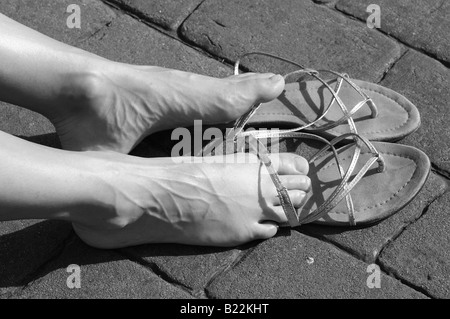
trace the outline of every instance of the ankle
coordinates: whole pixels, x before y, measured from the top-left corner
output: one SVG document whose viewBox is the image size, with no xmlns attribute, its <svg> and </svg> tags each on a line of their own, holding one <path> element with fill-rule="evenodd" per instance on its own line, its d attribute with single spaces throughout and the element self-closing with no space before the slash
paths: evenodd
<svg viewBox="0 0 450 319">
<path fill-rule="evenodd" d="M 81 108 L 85 108 L 91 101 L 101 97 L 104 91 L 105 81 L 104 77 L 101 73 L 93 71 L 83 71 L 75 73 L 71 73 L 64 76 L 62 80 L 57 99 L 58 107 L 51 116 L 55 117 L 81 111 Z"/>
<path fill-rule="evenodd" d="M 120 229 L 130 224 L 141 212 L 136 209 L 123 195 L 123 191 L 130 187 L 132 179 L 129 172 L 135 170 L 136 164 L 131 161 L 125 156 L 119 153 L 107 152 L 89 152 L 78 153 L 83 159 L 83 166 L 85 166 L 85 172 L 86 178 L 89 182 L 86 187 L 90 190 L 86 192 L 90 210 L 86 210 L 78 211 L 71 216 L 71 221 L 84 226 L 94 229 L 100 229 L 106 231 Z M 95 214 L 91 213 L 95 210 Z"/>
</svg>

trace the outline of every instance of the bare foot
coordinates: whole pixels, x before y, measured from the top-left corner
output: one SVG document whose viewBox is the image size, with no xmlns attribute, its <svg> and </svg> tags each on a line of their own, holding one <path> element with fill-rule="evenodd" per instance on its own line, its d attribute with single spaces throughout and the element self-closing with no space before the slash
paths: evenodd
<svg viewBox="0 0 450 319">
<path fill-rule="evenodd" d="M 88 152 L 87 154 L 106 157 L 109 163 L 97 175 L 101 180 L 98 197 L 104 200 L 103 208 L 94 213 L 86 212 L 77 215 L 74 224 L 74 228 L 79 237 L 88 244 L 100 248 L 116 248 L 148 243 L 173 243 L 221 246 L 234 246 L 254 240 L 270 238 L 276 234 L 278 228 L 277 224 L 287 220 L 279 201 L 275 188 L 264 166 L 260 165 L 252 154 L 238 154 L 246 160 L 247 164 L 209 164 L 201 163 L 177 164 L 169 158 L 146 159 L 121 155 L 116 153 Z M 279 154 L 271 157 L 282 181 L 288 190 L 294 206 L 300 207 L 306 192 L 310 187 L 310 180 L 306 175 L 308 171 L 308 164 L 304 158 L 293 154 Z"/>
<path fill-rule="evenodd" d="M 73 222 L 74 228 L 80 238 L 90 245 L 101 248 L 116 248 L 148 243 L 173 243 L 220 246 L 233 246 L 254 240 L 272 237 L 277 233 L 277 223 L 287 222 L 271 179 L 252 154 L 239 154 L 247 160 L 233 162 L 225 159 L 225 164 L 213 163 L 179 163 L 171 158 L 148 159 L 125 156 L 111 152 L 87 152 L 94 157 L 102 156 L 107 159 L 104 171 L 99 172 L 102 204 L 95 212 L 85 211 L 78 214 Z M 206 124 L 224 123 L 235 120 L 256 102 L 265 102 L 276 98 L 284 88 L 283 77 L 270 74 L 247 74 L 220 79 L 163 68 L 126 65 L 107 61 L 102 70 L 69 75 L 65 82 L 67 86 L 64 95 L 67 105 L 49 119 L 54 123 L 64 149 L 80 151 L 111 151 L 127 153 L 147 135 L 161 130 L 192 125 L 194 120 L 200 119 Z M 281 154 L 273 159 L 295 206 L 299 208 L 311 184 L 307 176 L 308 165 L 304 158 L 290 154 Z"/>
<path fill-rule="evenodd" d="M 192 126 L 194 120 L 202 120 L 204 124 L 224 123 L 235 120 L 257 101 L 265 102 L 276 98 L 284 88 L 283 77 L 272 74 L 244 74 L 221 79 L 190 73 L 156 67 L 137 66 L 99 60 L 98 67 L 90 71 L 67 75 L 64 80 L 63 99 L 65 105 L 48 116 L 55 126 L 64 149 L 77 151 L 96 150 L 105 150 L 127 153 L 146 136 L 157 131 L 183 126 Z"/>
</svg>

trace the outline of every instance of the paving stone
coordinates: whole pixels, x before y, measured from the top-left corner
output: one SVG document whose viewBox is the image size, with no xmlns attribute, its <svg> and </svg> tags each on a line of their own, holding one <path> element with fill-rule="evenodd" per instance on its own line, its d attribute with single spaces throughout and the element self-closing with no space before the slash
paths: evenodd
<svg viewBox="0 0 450 319">
<path fill-rule="evenodd" d="M 321 4 L 326 4 L 336 2 L 336 0 L 313 0 L 313 2 Z"/>
<path fill-rule="evenodd" d="M 192 298 L 188 293 L 168 283 L 149 270 L 129 260 L 112 250 L 101 250 L 92 248 L 86 245 L 74 236 L 57 259 L 47 265 L 39 274 L 34 281 L 23 290 L 21 294 L 14 296 L 20 298 L 47 298 L 51 299 L 96 298 L 102 299 L 109 298 L 165 298 Z M 80 271 L 81 287 L 70 289 L 67 284 L 68 277 L 74 272 L 67 272 L 68 265 L 79 265 Z"/>
<path fill-rule="evenodd" d="M 437 298 L 450 298 L 450 220 L 449 215 L 450 193 L 446 193 L 446 195 L 441 197 L 432 204 L 430 206 L 427 213 L 415 223 L 410 226 L 393 242 L 384 249 L 379 260 L 386 270 L 392 273 L 397 277 L 411 284 L 424 290 L 431 296 Z"/>
<path fill-rule="evenodd" d="M 450 168 L 450 128 L 449 124 L 450 114 L 450 107 L 449 103 L 450 99 L 450 70 L 440 63 L 422 54 L 412 50 L 407 52 L 389 72 L 381 83 L 381 85 L 388 87 L 398 92 L 408 98 L 420 110 L 422 126 L 414 133 L 402 140 L 402 143 L 414 146 L 422 150 L 429 156 L 432 163 L 449 172 Z"/>
<path fill-rule="evenodd" d="M 154 0 L 150 1 L 146 0 L 107 0 L 107 1 L 120 7 L 136 15 L 141 18 L 153 23 L 160 25 L 169 30 L 176 30 L 178 27 L 189 14 L 195 10 L 195 8 L 204 0 L 185 0 L 181 1 L 173 0 Z"/>
<path fill-rule="evenodd" d="M 82 48 L 109 59 L 126 63 L 143 64 L 171 68 L 213 76 L 222 77 L 228 76 L 232 74 L 230 68 L 213 59 L 208 58 L 197 51 L 185 45 L 181 42 L 165 35 L 132 18 L 131 16 L 121 14 L 117 19 L 112 22 L 108 28 L 102 30 L 85 42 L 81 44 Z"/>
<path fill-rule="evenodd" d="M 404 208 L 392 216 L 374 225 L 368 227 L 355 229 L 347 228 L 331 227 L 309 224 L 298 228 L 299 231 L 320 238 L 325 239 L 339 246 L 357 256 L 367 262 L 371 263 L 375 261 L 384 246 L 401 233 L 405 227 L 417 220 L 430 203 L 445 192 L 446 188 L 446 183 L 439 177 L 432 172 L 424 187 L 414 200 Z"/>
<path fill-rule="evenodd" d="M 122 250 L 125 255 L 134 256 L 131 258 L 141 258 L 154 267 L 165 274 L 173 280 L 191 290 L 193 295 L 202 296 L 203 290 L 211 279 L 233 263 L 241 252 L 240 249 L 194 246 L 170 244 L 158 245 L 145 245 L 127 248 Z"/>
<path fill-rule="evenodd" d="M 279 55 L 296 61 L 310 68 L 334 70 L 347 73 L 354 78 L 373 81 L 380 79 L 383 73 L 400 55 L 401 49 L 398 44 L 380 33 L 368 28 L 365 23 L 350 19 L 327 7 L 308 1 L 287 0 L 282 3 L 270 0 L 211 0 L 203 3 L 181 26 L 181 33 L 184 38 L 216 56 L 234 61 L 243 53 L 254 51 L 263 51 Z M 252 70 L 278 72 L 282 73 L 293 69 L 266 58 L 252 58 L 243 64 Z"/>
<path fill-rule="evenodd" d="M 421 50 L 428 52 L 443 61 L 450 62 L 450 43 L 449 39 L 450 29 L 450 2 L 445 0 L 402 0 L 398 1 L 380 0 L 375 2 L 380 8 L 380 24 L 381 30 L 397 38 L 401 41 Z M 374 2 L 371 0 L 341 0 L 337 3 L 336 8 L 346 13 L 364 20 L 365 21 L 371 13 L 366 11 L 367 7 Z"/>
<path fill-rule="evenodd" d="M 43 0 L 39 1 L 29 0 L 2 0 L 0 4 L 0 12 L 13 19 L 29 27 L 60 41 L 73 45 L 85 40 L 109 23 L 116 17 L 114 11 L 105 4 L 100 1 L 94 0 Z M 69 28 L 66 23 L 72 11 L 68 13 L 67 9 L 70 4 L 78 5 L 80 8 L 81 28 Z"/>
<path fill-rule="evenodd" d="M 49 120 L 39 114 L 4 102 L 0 102 L 0 131 L 15 135 L 32 142 L 52 147 L 60 148 L 60 143 L 55 131 L 54 127 Z"/>
<path fill-rule="evenodd" d="M 68 223 L 57 221 L 9 221 L 7 222 L 0 222 L 0 295 L 7 294 L 12 291 L 25 285 L 30 276 L 35 272 L 45 263 L 56 255 L 63 247 L 64 240 L 68 238 L 72 231 L 72 226 Z"/>
<path fill-rule="evenodd" d="M 367 284 L 369 273 L 367 264 L 359 260 L 329 244 L 293 231 L 290 236 L 281 236 L 270 239 L 261 243 L 242 260 L 231 269 L 211 283 L 207 290 L 209 298 L 287 298 L 291 299 L 300 298 L 344 298 L 348 299 L 363 298 L 424 298 L 422 294 L 381 273 L 380 282 L 380 288 L 369 288 Z"/>
</svg>

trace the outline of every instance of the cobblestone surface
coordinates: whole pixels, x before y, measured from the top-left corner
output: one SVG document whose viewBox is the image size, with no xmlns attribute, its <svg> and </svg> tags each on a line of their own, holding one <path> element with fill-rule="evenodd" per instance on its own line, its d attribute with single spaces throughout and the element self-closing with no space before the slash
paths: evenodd
<svg viewBox="0 0 450 319">
<path fill-rule="evenodd" d="M 60 41 L 73 45 L 78 45 L 103 28 L 115 18 L 115 12 L 98 0 L 64 0 L 52 1 L 14 0 L 2 0 L 0 7 L 0 12 L 17 21 L 48 36 Z M 66 23 L 72 11 L 67 12 L 68 6 L 72 4 L 78 5 L 82 13 L 81 28 L 68 28 Z"/>
<path fill-rule="evenodd" d="M 2 131 L 29 139 L 36 139 L 40 136 L 42 139 L 47 135 L 47 141 L 46 145 L 50 144 L 55 145 L 58 143 L 54 128 L 49 120 L 37 113 L 2 102 L 0 102 L 0 127 Z"/>
<path fill-rule="evenodd" d="M 400 46 L 390 39 L 370 29 L 363 23 L 349 19 L 328 8 L 317 5 L 310 1 L 285 0 L 281 6 L 277 1 L 267 0 L 254 1 L 250 0 L 213 0 L 204 2 L 187 20 L 181 27 L 181 33 L 189 41 L 203 48 L 212 54 L 233 61 L 244 53 L 255 51 L 263 51 L 289 58 L 310 68 L 321 69 L 329 69 L 348 73 L 355 78 L 374 81 L 380 78 L 385 70 L 400 56 Z M 254 58 L 250 64 L 243 61 L 249 68 L 261 71 L 285 72 L 291 69 L 275 64 L 271 60 Z"/>
<path fill-rule="evenodd" d="M 358 229 L 347 229 L 343 230 L 338 228 L 319 226 L 310 224 L 299 228 L 299 230 L 306 233 L 331 242 L 358 256 L 365 261 L 370 263 L 375 261 L 383 247 L 392 240 L 393 240 L 410 224 L 415 222 L 423 213 L 431 202 L 443 194 L 447 187 L 445 181 L 437 175 L 432 173 L 427 182 L 422 190 L 412 202 L 403 209 L 387 219 L 377 224 L 370 227 Z"/>
<path fill-rule="evenodd" d="M 120 14 L 107 28 L 103 29 L 88 40 L 80 45 L 80 47 L 115 61 L 138 64 L 149 65 L 157 65 L 162 67 L 171 68 L 213 76 L 220 77 L 228 76 L 232 74 L 230 68 L 210 58 L 206 57 L 195 50 L 174 39 L 164 35 L 160 32 L 150 28 L 144 24 L 139 22 L 127 15 Z"/>
<path fill-rule="evenodd" d="M 397 1 L 381 0 L 376 2 L 380 9 L 380 27 L 384 32 L 397 38 L 401 41 L 413 47 L 426 52 L 434 56 L 441 61 L 450 62 L 450 41 L 448 41 L 448 34 L 450 34 L 450 2 L 441 0 L 425 0 Z M 368 6 L 375 2 L 370 0 L 341 0 L 336 4 L 337 9 L 351 15 L 359 18 L 365 21 L 373 11 L 367 10 Z"/>
<path fill-rule="evenodd" d="M 433 164 L 446 171 L 450 172 L 450 127 L 448 124 L 450 117 L 450 92 L 448 88 L 450 87 L 450 70 L 439 62 L 414 51 L 409 51 L 399 60 L 382 81 L 381 84 L 394 90 L 402 94 L 412 101 L 420 111 L 422 124 L 418 131 L 404 139 L 402 143 L 408 144 L 424 150 L 429 157 Z"/>
<path fill-rule="evenodd" d="M 83 243 L 78 239 L 73 237 L 58 258 L 44 267 L 34 279 L 17 297 L 24 298 L 48 298 L 52 299 L 67 298 L 115 298 L 192 298 L 188 293 L 166 282 L 150 271 L 138 264 L 127 259 L 112 251 L 93 249 Z M 79 265 L 80 282 L 79 289 L 75 286 L 76 280 L 69 276 L 76 273 L 72 268 L 67 268 L 71 265 Z"/>
<path fill-rule="evenodd" d="M 381 254 L 380 261 L 387 271 L 391 272 L 403 280 L 426 291 L 432 296 L 436 298 L 443 298 L 448 299 L 450 295 L 450 227 L 449 216 L 450 194 L 448 193 L 434 202 L 429 208 L 425 216 L 405 230 L 393 243 L 389 244 Z"/>
<path fill-rule="evenodd" d="M 174 281 L 185 287 L 194 295 L 199 297 L 204 294 L 203 290 L 214 277 L 232 263 L 240 255 L 240 250 L 236 249 L 226 249 L 214 248 L 177 245 L 145 245 L 143 246 L 128 248 L 123 250 L 124 254 L 133 258 L 139 258 L 144 260 L 155 269 L 166 274 L 170 277 L 170 281 Z"/>
<path fill-rule="evenodd" d="M 293 231 L 289 236 L 280 236 L 261 243 L 233 268 L 214 281 L 208 289 L 209 296 L 216 298 L 331 298 L 335 299 L 360 298 L 423 298 L 423 295 L 403 285 L 398 281 L 382 274 L 380 282 L 380 288 L 369 288 L 367 284 L 369 274 L 367 271 L 368 265 L 337 249 L 331 245 Z"/>
<path fill-rule="evenodd" d="M 106 0 L 110 3 L 118 6 L 130 12 L 147 21 L 160 25 L 169 30 L 176 30 L 181 23 L 203 0 L 185 0 L 181 1 L 173 0 L 154 0 L 150 1 L 144 0 Z"/>
<path fill-rule="evenodd" d="M 70 236 L 72 229 L 71 225 L 67 223 L 54 221 L 11 221 L 0 223 L 0 295 L 7 295 L 26 284 L 32 275 L 44 264 L 48 261 L 57 256 L 64 246 L 64 241 Z"/>
<path fill-rule="evenodd" d="M 68 223 L 53 221 L 20 221 L 0 222 L 0 298 L 437 298 L 450 297 L 449 266 L 449 227 L 447 215 L 449 203 L 450 151 L 449 108 L 450 94 L 448 2 L 418 0 L 410 1 L 378 1 L 381 8 L 381 30 L 369 29 L 365 23 L 368 1 L 222 0 L 151 1 L 137 0 L 106 0 L 120 9 L 116 9 L 99 0 L 3 0 L 0 4 L 0 12 L 32 28 L 59 40 L 116 61 L 128 63 L 155 65 L 220 77 L 232 74 L 229 64 L 246 51 L 261 50 L 290 58 L 312 68 L 326 68 L 349 73 L 352 77 L 379 83 L 404 95 L 418 107 L 422 120 L 422 128 L 400 142 L 423 149 L 432 161 L 434 170 L 421 192 L 410 204 L 393 216 L 376 225 L 361 229 L 341 229 L 308 225 L 291 231 L 283 230 L 274 238 L 233 248 L 213 248 L 176 245 L 148 245 L 108 251 L 90 248 L 79 240 Z M 19 107 L 0 102 L 0 129 L 33 142 L 59 148 L 59 141 L 50 122 L 42 116 Z M 145 139 L 131 154 L 145 157 L 170 156 L 170 132 L 162 132 Z M 255 71 L 286 72 L 293 68 L 264 58 L 243 60 L 245 67 Z M 68 4 L 77 4 L 81 7 L 82 29 L 69 29 L 66 25 Z M 381 266 L 381 289 L 367 287 L 368 266 L 373 263 Z M 82 276 L 81 289 L 69 289 L 67 266 L 79 264 Z"/>
</svg>

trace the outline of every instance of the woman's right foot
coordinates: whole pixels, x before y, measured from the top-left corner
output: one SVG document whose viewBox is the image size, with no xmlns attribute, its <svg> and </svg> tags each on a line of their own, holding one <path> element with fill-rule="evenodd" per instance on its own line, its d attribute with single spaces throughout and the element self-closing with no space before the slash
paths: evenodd
<svg viewBox="0 0 450 319">
<path fill-rule="evenodd" d="M 277 224 L 287 220 L 277 195 L 276 189 L 265 167 L 259 163 L 255 155 L 240 153 L 234 163 L 228 158 L 224 164 L 216 163 L 176 163 L 170 158 L 145 159 L 112 153 L 88 152 L 87 155 L 107 160 L 103 172 L 96 173 L 100 180 L 98 197 L 104 201 L 100 209 L 79 214 L 72 218 L 75 231 L 87 244 L 100 248 L 117 248 L 148 243 L 174 243 L 216 246 L 234 246 L 258 239 L 266 239 L 275 235 L 278 228 Z M 310 189 L 310 180 L 306 175 L 308 171 L 307 161 L 298 155 L 290 154 L 275 154 L 270 156 L 283 184 L 287 189 L 295 207 L 301 207 L 305 194 Z"/>
</svg>

